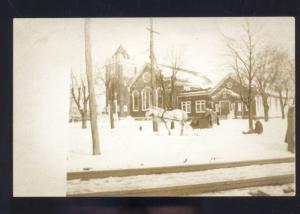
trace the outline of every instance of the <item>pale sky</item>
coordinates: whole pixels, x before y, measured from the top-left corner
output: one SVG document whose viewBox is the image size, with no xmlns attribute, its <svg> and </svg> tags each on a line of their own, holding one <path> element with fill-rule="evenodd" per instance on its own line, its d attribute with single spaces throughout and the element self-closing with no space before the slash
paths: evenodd
<svg viewBox="0 0 300 214">
<path fill-rule="evenodd" d="M 227 61 L 225 54 L 226 49 L 222 38 L 222 33 L 238 39 L 243 32 L 242 26 L 245 22 L 246 18 L 222 18 L 154 18 L 153 21 L 155 30 L 159 32 L 159 35 L 154 34 L 154 50 L 158 63 L 167 64 L 167 57 L 170 51 L 173 47 L 183 53 L 183 67 L 203 73 L 213 81 L 217 81 L 230 71 L 226 65 Z M 14 52 L 15 56 L 20 59 L 27 55 L 40 44 L 45 44 L 53 46 L 51 54 L 56 55 L 58 51 L 64 53 L 60 60 L 56 60 L 57 64 L 52 67 L 63 65 L 67 67 L 72 67 L 75 72 L 84 69 L 84 52 L 83 19 L 18 19 L 15 23 L 15 40 L 20 40 L 24 41 L 23 47 Z M 111 56 L 115 52 L 119 45 L 123 46 L 137 65 L 141 67 L 145 61 L 149 61 L 149 33 L 146 29 L 149 25 L 149 18 L 96 18 L 91 20 L 92 54 L 94 66 L 102 67 L 105 63 L 106 58 Z M 272 17 L 264 18 L 248 18 L 250 24 L 261 44 L 266 44 L 279 46 L 288 50 L 291 55 L 294 56 L 295 48 L 295 25 L 294 18 L 288 17 Z M 37 54 L 36 58 L 42 63 L 44 59 L 48 61 L 51 56 L 47 51 L 48 55 L 43 58 L 41 54 Z"/>
<path fill-rule="evenodd" d="M 229 35 L 235 38 L 239 38 L 240 34 L 243 33 L 242 27 L 245 22 L 245 18 L 153 18 L 154 27 L 160 34 L 154 36 L 154 49 L 156 57 L 159 63 L 167 64 L 167 55 L 173 47 L 178 50 L 183 52 L 183 61 L 184 67 L 201 72 L 209 77 L 213 80 L 217 80 L 223 77 L 225 73 L 229 72 L 226 66 L 227 59 L 224 56 L 225 50 L 222 34 Z M 138 19 L 132 18 L 125 19 L 96 19 L 92 20 L 93 51 L 95 58 L 94 62 L 98 64 L 104 64 L 104 59 L 108 56 L 112 55 L 119 45 L 122 44 L 132 58 L 141 66 L 144 62 L 149 60 L 149 52 L 145 52 L 149 47 L 149 33 L 146 29 L 149 25 L 149 18 Z M 263 44 L 277 45 L 287 49 L 291 54 L 294 53 L 295 41 L 294 18 L 249 18 L 252 30 L 257 31 L 257 36 Z"/>
</svg>

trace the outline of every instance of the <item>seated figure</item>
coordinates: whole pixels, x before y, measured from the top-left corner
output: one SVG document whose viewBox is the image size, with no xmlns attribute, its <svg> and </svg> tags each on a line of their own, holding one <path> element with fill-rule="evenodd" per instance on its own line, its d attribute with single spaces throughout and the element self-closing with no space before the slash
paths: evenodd
<svg viewBox="0 0 300 214">
<path fill-rule="evenodd" d="M 261 122 L 257 119 L 254 121 L 256 121 L 255 124 L 255 128 L 252 130 L 246 131 L 248 132 L 243 132 L 243 134 L 262 134 L 263 132 L 263 126 Z"/>
</svg>

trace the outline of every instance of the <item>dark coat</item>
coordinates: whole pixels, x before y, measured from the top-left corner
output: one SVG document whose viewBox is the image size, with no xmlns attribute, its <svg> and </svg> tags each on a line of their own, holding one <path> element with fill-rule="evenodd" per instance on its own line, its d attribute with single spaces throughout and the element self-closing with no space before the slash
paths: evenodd
<svg viewBox="0 0 300 214">
<path fill-rule="evenodd" d="M 260 134 L 263 132 L 263 126 L 261 122 L 259 121 L 258 120 L 255 124 L 255 133 Z"/>
<path fill-rule="evenodd" d="M 295 151 L 295 107 L 293 106 L 289 108 L 287 115 L 287 129 L 285 139 L 285 141 L 288 145 L 288 151 L 292 152 L 293 154 Z"/>
</svg>

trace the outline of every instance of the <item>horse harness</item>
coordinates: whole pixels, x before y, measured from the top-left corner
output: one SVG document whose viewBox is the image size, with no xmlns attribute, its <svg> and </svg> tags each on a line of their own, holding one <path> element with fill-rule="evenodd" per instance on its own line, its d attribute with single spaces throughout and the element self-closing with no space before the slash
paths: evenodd
<svg viewBox="0 0 300 214">
<path fill-rule="evenodd" d="M 168 111 L 166 110 L 164 110 L 161 116 L 158 116 L 165 124 L 166 122 L 164 118 L 164 114 Z"/>
<path fill-rule="evenodd" d="M 169 119 L 175 121 L 182 121 L 174 118 L 164 118 L 164 114 L 168 111 L 166 110 L 164 110 L 161 116 L 156 116 L 159 118 L 165 123 L 166 123 L 165 119 Z"/>
</svg>

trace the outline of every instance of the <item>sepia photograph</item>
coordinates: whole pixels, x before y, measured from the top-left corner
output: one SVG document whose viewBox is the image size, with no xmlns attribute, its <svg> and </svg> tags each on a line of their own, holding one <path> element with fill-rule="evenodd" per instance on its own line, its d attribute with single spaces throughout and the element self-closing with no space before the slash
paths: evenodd
<svg viewBox="0 0 300 214">
<path fill-rule="evenodd" d="M 295 37 L 295 19 L 291 17 L 216 17 L 172 18 L 134 18 L 14 19 L 14 98 L 14 143 L 14 179 L 14 196 L 36 196 L 24 184 L 24 178 L 33 177 L 36 172 L 50 183 L 54 179 L 64 179 L 65 183 L 59 187 L 62 191 L 56 195 L 55 188 L 44 183 L 39 184 L 46 190 L 35 194 L 42 195 L 76 197 L 124 196 L 129 197 L 167 196 L 190 197 L 223 196 L 295 196 Z M 50 147 L 64 155 L 54 162 L 55 154 L 39 153 L 35 147 L 41 147 L 46 151 Z M 41 159 L 49 163 L 46 169 L 38 164 Z M 60 166 L 60 173 L 53 171 Z"/>
</svg>

